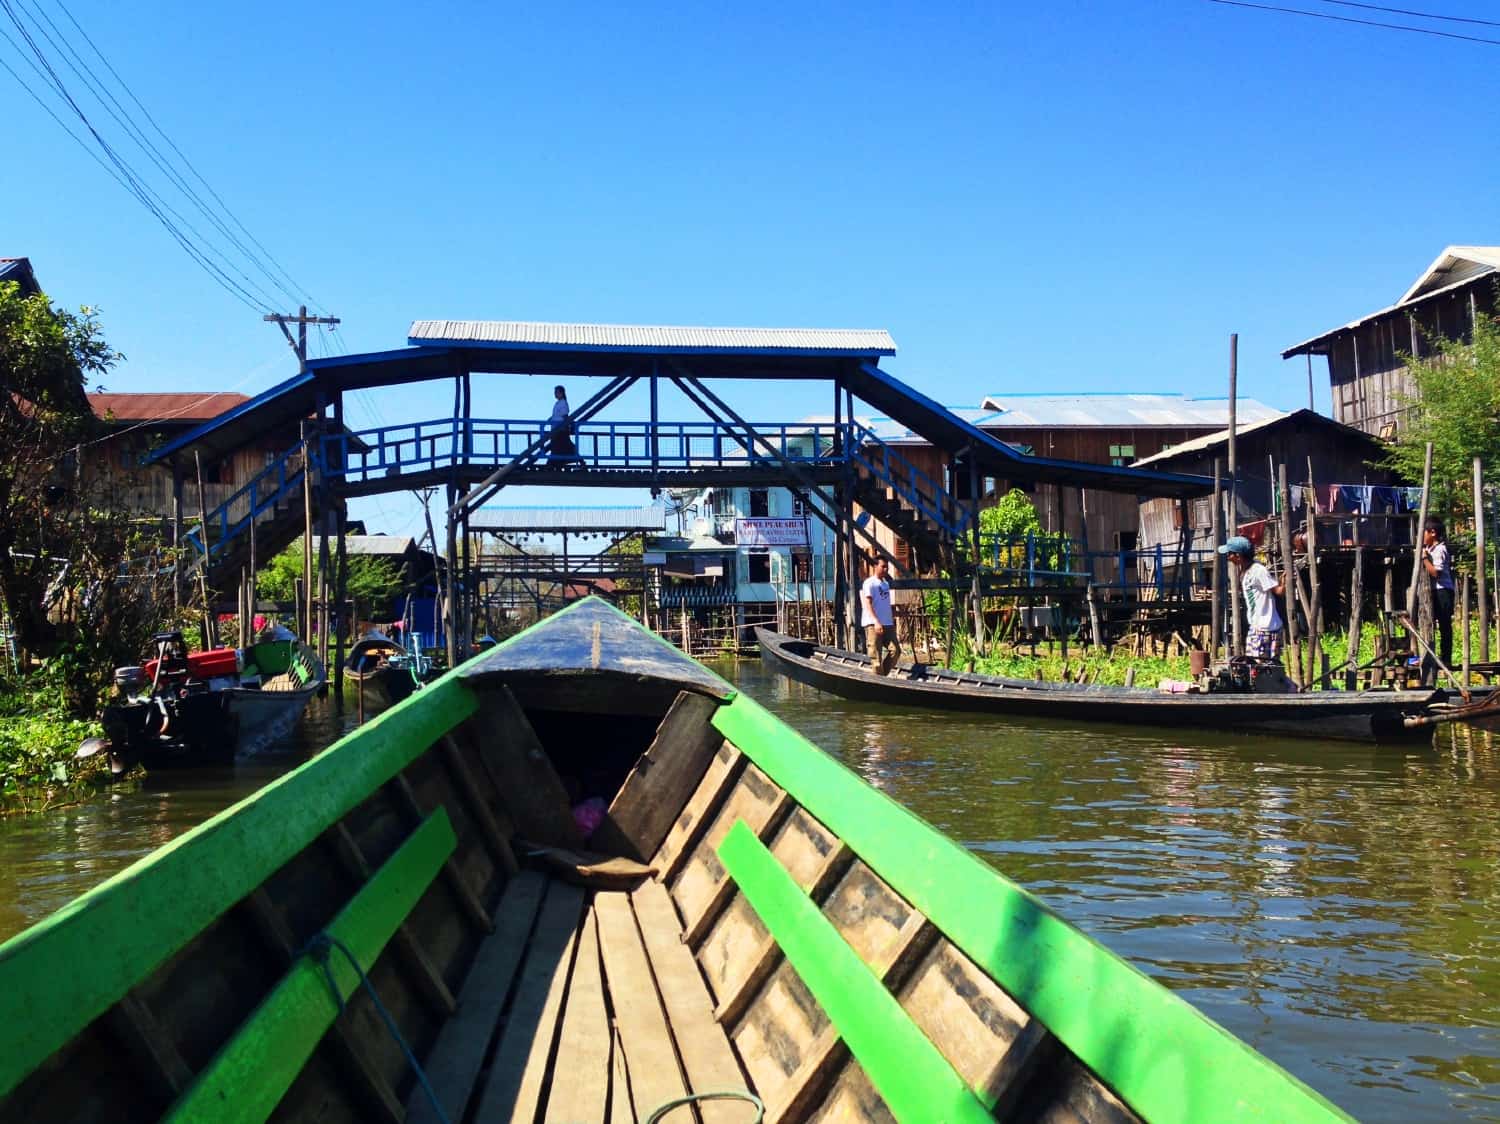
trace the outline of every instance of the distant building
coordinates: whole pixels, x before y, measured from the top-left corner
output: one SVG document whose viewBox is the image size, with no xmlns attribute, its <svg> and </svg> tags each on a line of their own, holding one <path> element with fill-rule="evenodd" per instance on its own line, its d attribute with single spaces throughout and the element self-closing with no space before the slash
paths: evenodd
<svg viewBox="0 0 1500 1124">
<path fill-rule="evenodd" d="M 1226 427 L 1228 420 L 1228 398 L 1197 398 L 1179 394 L 1102 392 L 1069 394 L 997 393 L 984 396 L 979 408 L 953 408 L 957 414 L 1026 454 L 1102 464 L 1131 465 L 1175 445 Z M 1138 499 L 1133 495 L 1090 489 L 1081 501 L 1077 490 L 1044 483 L 1030 495 L 1045 531 L 1065 533 L 1097 552 L 1134 549 L 1139 522 Z M 947 455 L 889 419 L 877 418 L 867 424 L 881 439 L 956 496 L 967 500 L 968 484 L 960 472 L 956 478 Z M 1252 399 L 1239 398 L 1236 418 L 1242 423 L 1257 423 L 1281 417 L 1281 412 Z M 987 479 L 981 485 L 992 500 L 1010 490 L 1010 481 Z"/>
<path fill-rule="evenodd" d="M 657 569 L 658 604 L 663 609 L 737 606 L 742 618 L 774 619 L 778 603 L 824 601 L 832 598 L 834 532 L 805 506 L 799 496 L 786 487 L 729 487 L 679 495 L 683 519 L 682 533 L 648 537 L 645 543 L 646 566 Z"/>
<path fill-rule="evenodd" d="M 1477 315 L 1495 312 L 1497 305 L 1496 285 L 1500 280 L 1500 246 L 1448 246 L 1394 304 L 1284 350 L 1281 357 L 1307 356 L 1311 381 L 1311 356 L 1324 356 L 1327 361 L 1335 420 L 1390 441 L 1399 431 L 1415 388 L 1405 370 L 1403 355 L 1422 357 L 1434 352 L 1433 338 L 1469 340 Z"/>
<path fill-rule="evenodd" d="M 93 491 L 99 498 L 134 515 L 157 515 L 170 519 L 173 509 L 173 484 L 171 471 L 164 466 L 142 466 L 141 460 L 150 449 L 248 400 L 247 396 L 235 393 L 134 393 L 102 392 L 88 394 L 89 404 L 107 429 L 109 436 L 84 454 L 83 469 Z M 225 462 L 208 462 L 203 465 L 205 503 L 213 510 L 263 468 L 275 454 L 274 441 L 238 453 Z M 184 491 L 184 512 L 197 512 L 196 473 Z"/>
<path fill-rule="evenodd" d="M 1290 489 L 1306 483 L 1311 460 L 1312 479 L 1319 492 L 1318 510 L 1327 517 L 1319 525 L 1320 546 L 1353 545 L 1380 546 L 1407 542 L 1410 518 L 1401 479 L 1379 464 L 1388 451 L 1386 444 L 1366 433 L 1304 408 L 1278 418 L 1237 426 L 1236 453 L 1239 480 L 1235 529 L 1221 532 L 1221 538 L 1239 532 L 1258 545 L 1264 536 L 1266 520 L 1277 512 L 1273 498 L 1280 466 L 1285 464 Z M 1215 459 L 1226 461 L 1228 430 L 1223 429 L 1137 461 L 1137 466 L 1211 475 Z M 1140 503 L 1139 549 L 1148 553 L 1161 546 L 1168 567 L 1181 537 L 1181 509 L 1173 499 L 1150 499 Z M 1212 496 L 1186 501 L 1188 524 L 1187 549 L 1196 553 L 1214 550 Z M 1293 498 L 1294 521 L 1306 518 L 1300 490 Z"/>
</svg>

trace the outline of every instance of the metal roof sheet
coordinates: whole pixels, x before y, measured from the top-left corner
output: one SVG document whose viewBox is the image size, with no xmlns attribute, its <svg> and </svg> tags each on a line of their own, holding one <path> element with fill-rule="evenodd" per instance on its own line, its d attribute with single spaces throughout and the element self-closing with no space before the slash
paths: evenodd
<svg viewBox="0 0 1500 1124">
<path fill-rule="evenodd" d="M 838 353 L 868 356 L 895 355 L 896 344 L 888 332 L 881 329 L 753 328 L 650 326 L 507 321 L 419 320 L 410 325 L 409 342 L 416 345 L 435 344 L 626 351 L 633 350 L 700 352 L 786 353 Z"/>
<path fill-rule="evenodd" d="M 1154 427 L 1167 428 L 1226 426 L 1228 421 L 1228 398 L 1194 398 L 1179 394 L 1101 392 L 1072 394 L 994 394 L 985 396 L 981 406 L 993 414 L 974 422 L 985 429 L 1071 427 L 1128 428 Z M 1282 416 L 1282 412 L 1250 398 L 1238 398 L 1236 415 L 1248 421 L 1267 420 Z"/>
<path fill-rule="evenodd" d="M 97 392 L 86 395 L 96 416 L 124 422 L 158 422 L 193 423 L 212 419 L 249 400 L 248 396 L 231 392 L 179 392 L 157 393 Z"/>
<path fill-rule="evenodd" d="M 26 296 L 38 293 L 40 289 L 28 258 L 21 257 L 17 258 L 0 258 L 0 282 L 16 282 L 20 287 L 21 295 Z"/>
<path fill-rule="evenodd" d="M 1395 304 L 1365 315 L 1346 324 L 1295 344 L 1280 353 L 1283 359 L 1306 353 L 1323 354 L 1316 346 L 1342 333 L 1355 330 L 1367 323 L 1382 318 L 1405 308 L 1459 289 L 1480 278 L 1500 272 L 1500 247 L 1448 246 Z"/>
<path fill-rule="evenodd" d="M 1379 440 L 1359 430 L 1305 408 L 1293 412 L 1244 424 L 1237 423 L 1235 429 L 1238 438 L 1292 419 L 1313 420 L 1367 441 L 1376 446 L 1382 444 Z M 1132 467 L 1148 467 L 1161 462 L 1173 459 L 1185 453 L 1199 452 L 1227 443 L 1229 432 L 1227 428 L 1177 444 L 1152 455 L 1132 462 Z"/>
<path fill-rule="evenodd" d="M 667 523 L 665 509 L 658 504 L 638 507 L 552 507 L 538 506 L 482 507 L 470 515 L 469 524 L 472 530 L 507 531 L 576 531 L 599 532 L 662 531 Z"/>
<path fill-rule="evenodd" d="M 396 557 L 404 555 L 413 547 L 415 540 L 409 536 L 377 535 L 345 535 L 344 539 L 346 554 L 353 555 L 383 557 Z M 312 541 L 315 557 L 321 550 L 322 536 L 314 535 Z M 336 551 L 338 539 L 330 537 L 330 551 Z"/>
</svg>

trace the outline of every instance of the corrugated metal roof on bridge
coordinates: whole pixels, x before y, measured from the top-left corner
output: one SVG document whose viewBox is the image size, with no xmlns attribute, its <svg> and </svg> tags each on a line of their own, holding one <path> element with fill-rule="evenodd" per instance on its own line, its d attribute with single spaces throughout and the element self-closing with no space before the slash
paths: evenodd
<svg viewBox="0 0 1500 1124">
<path fill-rule="evenodd" d="M 1094 393 L 1056 394 L 1011 393 L 986 395 L 980 406 L 990 414 L 972 421 L 983 428 L 1019 427 L 1032 428 L 1073 427 L 1121 428 L 1142 427 L 1178 428 L 1228 425 L 1228 398 L 1194 398 L 1179 394 L 1112 392 Z M 1237 420 L 1248 422 L 1269 420 L 1282 416 L 1282 412 L 1252 399 L 1242 397 L 1237 400 Z"/>
<path fill-rule="evenodd" d="M 846 354 L 865 356 L 895 355 L 897 345 L 884 329 L 755 328 L 656 326 L 506 321 L 414 320 L 408 333 L 411 345 L 499 346 L 624 351 L 635 350 L 701 352 L 770 352 Z"/>
<path fill-rule="evenodd" d="M 597 532 L 664 531 L 666 524 L 666 510 L 658 504 L 639 507 L 557 507 L 533 506 L 483 507 L 470 515 L 469 525 L 472 530 L 521 532 L 565 531 Z"/>
</svg>

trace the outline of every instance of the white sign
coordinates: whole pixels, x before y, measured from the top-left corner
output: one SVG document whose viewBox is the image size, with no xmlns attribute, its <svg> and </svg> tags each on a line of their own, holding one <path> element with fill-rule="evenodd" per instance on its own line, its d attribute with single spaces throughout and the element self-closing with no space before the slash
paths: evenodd
<svg viewBox="0 0 1500 1124">
<path fill-rule="evenodd" d="M 735 520 L 735 535 L 737 547 L 804 546 L 808 545 L 808 530 L 806 518 L 740 518 Z"/>
</svg>

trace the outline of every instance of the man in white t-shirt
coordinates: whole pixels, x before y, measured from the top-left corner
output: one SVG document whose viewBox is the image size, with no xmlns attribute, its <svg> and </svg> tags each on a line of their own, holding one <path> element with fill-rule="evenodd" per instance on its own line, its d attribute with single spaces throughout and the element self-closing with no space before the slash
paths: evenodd
<svg viewBox="0 0 1500 1124">
<path fill-rule="evenodd" d="M 861 624 L 865 631 L 867 651 L 870 657 L 872 674 L 885 675 L 893 668 L 900 653 L 892 611 L 887 559 L 880 558 L 874 563 L 871 574 L 861 586 Z"/>
<path fill-rule="evenodd" d="M 1252 544 L 1244 536 L 1232 536 L 1217 551 L 1226 555 L 1239 575 L 1247 610 L 1246 623 L 1247 630 L 1245 654 L 1257 659 L 1280 660 L 1282 619 L 1275 600 L 1285 592 L 1284 580 L 1278 583 L 1264 564 L 1254 561 Z"/>
</svg>

